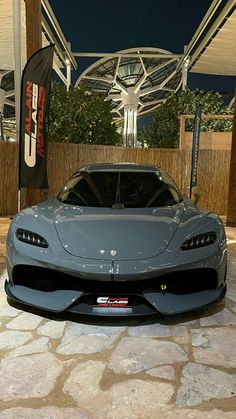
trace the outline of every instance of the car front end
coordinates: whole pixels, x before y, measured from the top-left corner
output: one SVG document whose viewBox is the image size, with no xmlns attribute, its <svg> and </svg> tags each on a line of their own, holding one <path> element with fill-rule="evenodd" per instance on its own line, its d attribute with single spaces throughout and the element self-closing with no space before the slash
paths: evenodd
<svg viewBox="0 0 236 419">
<path fill-rule="evenodd" d="M 197 208 L 192 204 L 184 202 L 162 208 L 137 208 L 117 209 L 97 208 L 95 215 L 93 209 L 67 205 L 52 197 L 46 202 L 34 207 L 26 209 L 16 215 L 10 227 L 7 242 L 7 257 L 8 279 L 4 287 L 9 299 L 37 308 L 58 313 L 65 311 L 82 314 L 118 316 L 154 314 L 159 312 L 165 315 L 176 314 L 201 308 L 220 300 L 224 297 L 226 289 L 227 249 L 224 227 L 219 217 L 212 213 Z"/>
</svg>

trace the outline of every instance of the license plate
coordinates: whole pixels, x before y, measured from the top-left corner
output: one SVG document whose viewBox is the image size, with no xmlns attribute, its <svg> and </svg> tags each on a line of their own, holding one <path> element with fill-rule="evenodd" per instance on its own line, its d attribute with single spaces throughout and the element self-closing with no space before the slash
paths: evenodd
<svg viewBox="0 0 236 419">
<path fill-rule="evenodd" d="M 113 297 L 105 296 L 101 296 L 96 298 L 96 302 L 94 305 L 94 307 L 113 308 L 117 308 L 119 309 L 124 308 L 128 308 L 129 306 L 129 301 L 128 297 Z"/>
<path fill-rule="evenodd" d="M 111 307 L 93 306 L 93 313 L 98 314 L 110 315 L 115 314 L 119 315 L 126 314 L 132 314 L 132 308 L 130 307 L 124 307 L 126 308 L 121 307 L 117 308 L 118 307 Z"/>
</svg>

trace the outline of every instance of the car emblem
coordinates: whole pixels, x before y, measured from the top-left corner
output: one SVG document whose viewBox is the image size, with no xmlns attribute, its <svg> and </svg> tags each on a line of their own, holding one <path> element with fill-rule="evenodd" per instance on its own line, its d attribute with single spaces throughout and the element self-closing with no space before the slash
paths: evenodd
<svg viewBox="0 0 236 419">
<path fill-rule="evenodd" d="M 111 250 L 110 252 L 111 256 L 115 256 L 117 252 L 116 250 Z"/>
</svg>

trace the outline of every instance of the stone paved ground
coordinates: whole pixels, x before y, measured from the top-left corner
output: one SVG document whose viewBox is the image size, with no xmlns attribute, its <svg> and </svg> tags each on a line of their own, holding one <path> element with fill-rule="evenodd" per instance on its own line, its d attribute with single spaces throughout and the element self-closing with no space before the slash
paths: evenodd
<svg viewBox="0 0 236 419">
<path fill-rule="evenodd" d="M 228 229 L 229 244 L 229 266 L 227 299 L 220 306 L 196 314 L 177 316 L 166 319 L 157 317 L 141 321 L 115 320 L 107 322 L 85 318 L 80 318 L 76 321 L 48 319 L 39 315 L 25 312 L 8 305 L 3 290 L 3 284 L 5 277 L 4 244 L 8 222 L 0 219 L 0 304 L 0 419 L 104 419 L 232 419 L 236 418 L 236 247 L 236 229 Z"/>
</svg>

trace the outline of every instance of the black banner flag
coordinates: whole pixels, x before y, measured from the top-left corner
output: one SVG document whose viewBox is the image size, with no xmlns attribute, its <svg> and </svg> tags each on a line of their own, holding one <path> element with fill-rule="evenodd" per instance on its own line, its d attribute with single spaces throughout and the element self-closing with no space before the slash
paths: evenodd
<svg viewBox="0 0 236 419">
<path fill-rule="evenodd" d="M 49 121 L 51 83 L 51 75 L 53 60 L 54 45 L 50 45 L 37 51 L 27 62 L 23 71 L 21 85 L 21 104 L 20 127 L 20 137 L 19 188 L 27 187 L 30 188 L 42 189 L 48 187 L 47 172 L 47 155 L 48 141 L 47 141 Z"/>
<path fill-rule="evenodd" d="M 192 192 L 192 188 L 197 186 L 197 168 L 198 164 L 199 146 L 201 127 L 201 119 L 202 107 L 203 106 L 199 105 L 196 110 L 194 121 L 193 133 L 192 154 L 191 174 L 190 183 L 190 197 L 191 199 Z"/>
</svg>

